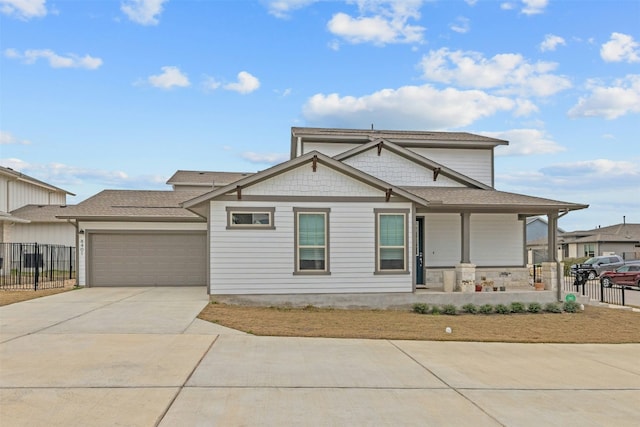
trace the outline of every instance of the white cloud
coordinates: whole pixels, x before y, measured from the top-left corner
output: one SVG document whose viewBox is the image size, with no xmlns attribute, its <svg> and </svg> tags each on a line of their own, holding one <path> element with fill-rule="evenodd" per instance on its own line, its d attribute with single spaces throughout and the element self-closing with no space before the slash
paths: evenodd
<svg viewBox="0 0 640 427">
<path fill-rule="evenodd" d="M 110 188 L 123 188 L 127 189 L 136 188 L 150 189 L 157 188 L 164 188 L 167 178 L 157 175 L 148 175 L 132 176 L 123 171 L 81 167 L 54 162 L 44 164 L 34 163 L 29 163 L 24 160 L 13 158 L 0 159 L 0 164 L 4 166 L 65 189 L 69 186 L 76 186 L 84 188 L 96 185 L 99 189 Z"/>
<path fill-rule="evenodd" d="M 624 176 L 636 180 L 640 179 L 640 168 L 636 162 L 626 161 L 617 161 L 606 159 L 591 160 L 568 163 L 561 163 L 540 169 L 546 175 L 556 177 L 569 177 L 585 179 L 599 179 L 603 177 L 614 177 L 619 178 Z"/>
<path fill-rule="evenodd" d="M 579 98 L 578 103 L 571 108 L 567 114 L 571 117 L 602 117 L 606 119 L 615 119 L 627 114 L 640 113 L 640 74 L 629 75 L 624 78 L 616 80 L 611 86 L 605 86 L 598 82 L 592 81 L 587 84 L 591 94 Z"/>
<path fill-rule="evenodd" d="M 278 18 L 285 19 L 290 17 L 290 13 L 294 10 L 302 8 L 314 3 L 319 0 L 268 0 L 267 3 L 267 7 L 270 14 Z"/>
<path fill-rule="evenodd" d="M 191 85 L 186 74 L 182 73 L 178 67 L 172 66 L 161 67 L 162 73 L 158 75 L 153 75 L 148 78 L 148 82 L 153 86 L 163 89 L 170 89 L 174 87 L 187 87 Z"/>
<path fill-rule="evenodd" d="M 453 88 L 438 90 L 429 85 L 421 86 L 405 86 L 398 89 L 385 89 L 360 97 L 346 96 L 342 97 L 338 94 L 317 94 L 308 99 L 303 108 L 303 115 L 308 122 L 313 124 L 334 127 L 353 127 L 358 128 L 367 127 L 373 122 L 378 128 L 401 129 L 444 129 L 466 126 L 481 118 L 490 116 L 500 111 L 508 111 L 516 107 L 516 103 L 509 98 L 493 96 L 478 90 L 461 91 Z"/>
<path fill-rule="evenodd" d="M 551 34 L 547 34 L 543 42 L 539 46 L 540 51 L 544 52 L 547 51 L 555 51 L 559 45 L 566 45 L 566 41 L 562 37 L 555 35 Z"/>
<path fill-rule="evenodd" d="M 529 63 L 521 54 L 498 54 L 488 59 L 478 52 L 468 51 L 450 51 L 446 48 L 442 48 L 436 51 L 430 51 L 428 55 L 423 56 L 420 65 L 423 71 L 423 77 L 429 80 L 449 84 L 453 83 L 463 87 L 486 89 L 497 89 L 503 94 L 514 94 L 546 97 L 571 87 L 571 82 L 565 77 L 549 73 L 557 67 L 557 63 L 545 62 Z"/>
<path fill-rule="evenodd" d="M 600 52 L 602 59 L 607 62 L 640 62 L 640 44 L 634 40 L 632 36 L 615 32 L 611 34 L 610 40 L 602 45 Z"/>
<path fill-rule="evenodd" d="M 157 25 L 159 22 L 158 18 L 163 10 L 163 4 L 169 0 L 126 0 L 121 3 L 121 11 L 126 14 L 130 20 L 142 25 Z"/>
<path fill-rule="evenodd" d="M 456 32 L 464 34 L 470 31 L 470 21 L 468 18 L 462 17 L 458 17 L 453 24 L 450 25 L 451 30 L 455 31 Z"/>
<path fill-rule="evenodd" d="M 249 152 L 245 152 L 241 154 L 242 158 L 252 163 L 265 164 L 274 165 L 289 160 L 289 155 L 282 153 L 263 153 Z"/>
<path fill-rule="evenodd" d="M 0 130 L 0 145 L 18 144 L 25 145 L 29 145 L 31 142 L 27 140 L 22 140 L 17 138 L 12 134 L 9 132 L 4 131 Z"/>
<path fill-rule="evenodd" d="M 531 15 L 543 13 L 548 4 L 548 0 L 522 0 L 523 6 L 521 12 L 527 15 Z"/>
<path fill-rule="evenodd" d="M 235 91 L 241 94 L 247 94 L 252 92 L 258 89 L 260 85 L 259 79 L 249 73 L 245 71 L 241 71 L 237 76 L 238 80 L 237 82 L 224 85 L 224 89 L 228 90 Z"/>
<path fill-rule="evenodd" d="M 511 129 L 511 130 L 496 132 L 477 132 L 483 135 L 509 141 L 509 145 L 497 147 L 495 152 L 496 156 L 515 156 L 541 154 L 553 154 L 567 150 L 550 138 L 544 131 L 536 129 Z"/>
<path fill-rule="evenodd" d="M 49 49 L 30 49 L 21 53 L 14 49 L 6 49 L 4 53 L 6 57 L 13 59 L 22 59 L 25 64 L 34 64 L 38 59 L 42 58 L 47 60 L 52 68 L 81 68 L 93 70 L 99 68 L 103 63 L 102 59 L 93 57 L 89 55 L 81 56 L 74 54 L 68 54 L 65 56 L 59 55 Z"/>
<path fill-rule="evenodd" d="M 45 16 L 47 13 L 46 0 L 0 0 L 0 12 L 9 16 L 13 16 L 23 20 L 27 20 L 32 18 Z"/>
<path fill-rule="evenodd" d="M 392 43 L 418 43 L 423 41 L 423 35 L 425 28 L 421 26 L 408 24 L 408 19 L 419 19 L 420 15 L 419 10 L 423 2 L 419 0 L 399 1 L 371 1 L 359 0 L 358 4 L 360 16 L 354 17 L 342 12 L 335 14 L 327 24 L 328 30 L 333 34 L 342 38 L 352 44 L 365 43 L 372 43 L 379 46 Z"/>
<path fill-rule="evenodd" d="M 214 78 L 215 77 L 206 76 L 204 81 L 203 84 L 205 91 L 213 91 L 217 89 L 221 86 L 221 83 Z"/>
<path fill-rule="evenodd" d="M 503 10 L 511 10 L 515 9 L 515 5 L 513 3 L 509 2 L 504 2 L 500 4 L 500 8 Z"/>
</svg>

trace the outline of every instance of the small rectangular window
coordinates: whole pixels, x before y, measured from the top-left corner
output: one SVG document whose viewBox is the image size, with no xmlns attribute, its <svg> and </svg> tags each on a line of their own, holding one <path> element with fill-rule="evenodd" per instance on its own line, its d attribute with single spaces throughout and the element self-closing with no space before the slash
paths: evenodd
<svg viewBox="0 0 640 427">
<path fill-rule="evenodd" d="M 407 211 L 380 210 L 376 210 L 376 272 L 381 273 L 404 273 L 408 272 L 407 260 L 408 246 L 407 217 Z"/>
<path fill-rule="evenodd" d="M 328 223 L 329 209 L 324 209 L 314 210 L 294 208 L 295 222 L 294 226 L 295 230 L 296 261 L 295 270 L 296 273 L 329 273 L 329 242 Z"/>
<path fill-rule="evenodd" d="M 246 228 L 244 229 L 266 228 L 271 229 L 275 228 L 274 223 L 274 216 L 275 208 L 253 208 L 243 207 L 241 208 L 227 207 L 227 228 L 240 229 Z"/>
</svg>

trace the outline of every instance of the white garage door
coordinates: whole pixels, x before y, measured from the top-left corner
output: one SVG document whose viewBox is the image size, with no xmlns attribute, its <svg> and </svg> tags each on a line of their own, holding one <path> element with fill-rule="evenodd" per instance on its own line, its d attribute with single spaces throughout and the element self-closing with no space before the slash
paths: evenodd
<svg viewBox="0 0 640 427">
<path fill-rule="evenodd" d="M 124 232 L 120 233 L 89 233 L 89 286 L 206 286 L 207 257 L 206 242 L 206 232 L 182 233 L 139 233 Z"/>
</svg>

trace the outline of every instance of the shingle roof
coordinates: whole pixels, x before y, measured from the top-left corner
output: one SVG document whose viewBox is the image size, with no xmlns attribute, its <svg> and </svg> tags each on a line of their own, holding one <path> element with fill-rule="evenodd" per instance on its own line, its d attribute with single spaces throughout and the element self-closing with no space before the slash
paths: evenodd
<svg viewBox="0 0 640 427">
<path fill-rule="evenodd" d="M 214 185 L 218 187 L 227 185 L 252 174 L 253 173 L 231 172 L 201 171 L 197 171 L 178 170 L 174 174 L 166 183 L 170 185 L 210 186 Z"/>
<path fill-rule="evenodd" d="M 606 242 L 623 242 L 627 243 L 636 241 L 640 241 L 640 224 L 634 223 L 625 223 L 588 230 L 568 232 L 563 234 L 567 241 L 579 243 Z"/>
<path fill-rule="evenodd" d="M 550 210 L 574 210 L 586 208 L 588 205 L 572 203 L 500 191 L 470 188 L 444 187 L 410 187 L 406 186 L 401 188 L 429 202 L 428 207 L 432 209 L 463 209 L 468 208 L 476 211 L 480 210 L 493 211 L 509 211 L 523 213 L 544 213 Z"/>
<path fill-rule="evenodd" d="M 180 203 L 202 194 L 202 191 L 155 191 L 133 190 L 105 190 L 74 206 L 68 207 L 64 214 L 57 216 L 61 218 L 102 219 L 118 219 L 137 220 L 135 219 L 174 221 L 205 221 L 201 217 L 181 207 Z"/>
<path fill-rule="evenodd" d="M 11 212 L 13 216 L 32 222 L 64 222 L 64 220 L 56 217 L 59 215 L 64 215 L 70 207 L 69 206 L 49 205 L 27 205 Z"/>
</svg>

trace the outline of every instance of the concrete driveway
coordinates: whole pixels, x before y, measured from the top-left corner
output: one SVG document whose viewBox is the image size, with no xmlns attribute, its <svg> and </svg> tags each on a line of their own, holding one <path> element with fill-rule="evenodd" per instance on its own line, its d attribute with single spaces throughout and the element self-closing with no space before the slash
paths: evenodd
<svg viewBox="0 0 640 427">
<path fill-rule="evenodd" d="M 65 293 L 0 308 L 0 426 L 126 425 L 131 426 L 240 426 L 249 425 L 344 426 L 422 426 L 461 425 L 488 426 L 569 425 L 592 426 L 637 426 L 640 419 L 640 366 L 638 360 L 640 345 L 580 345 L 471 343 L 257 337 L 194 319 L 207 302 L 204 288 L 89 288 Z"/>
</svg>

